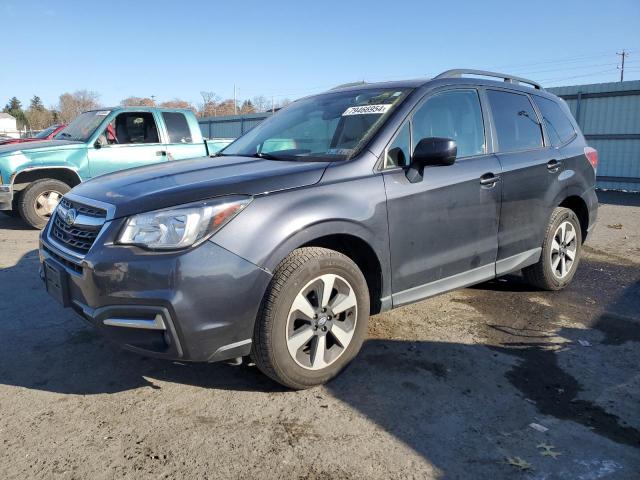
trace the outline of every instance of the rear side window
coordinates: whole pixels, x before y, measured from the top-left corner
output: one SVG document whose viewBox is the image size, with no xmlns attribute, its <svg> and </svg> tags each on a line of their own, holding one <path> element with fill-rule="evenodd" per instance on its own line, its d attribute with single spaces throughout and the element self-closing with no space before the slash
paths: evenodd
<svg viewBox="0 0 640 480">
<path fill-rule="evenodd" d="M 552 145 L 556 147 L 566 143 L 574 137 L 576 133 L 572 123 L 560 106 L 555 101 L 535 96 L 534 100 L 542 115 L 547 133 Z"/>
<path fill-rule="evenodd" d="M 506 152 L 535 149 L 543 146 L 542 131 L 535 112 L 528 96 L 520 94 L 502 91 L 488 90 L 487 93 L 492 112 L 497 134 L 498 146 L 499 151 Z"/>
<path fill-rule="evenodd" d="M 169 138 L 169 143 L 192 143 L 192 139 L 190 129 L 188 123 L 184 114 L 177 112 L 163 112 L 162 114 L 167 130 Z"/>
</svg>

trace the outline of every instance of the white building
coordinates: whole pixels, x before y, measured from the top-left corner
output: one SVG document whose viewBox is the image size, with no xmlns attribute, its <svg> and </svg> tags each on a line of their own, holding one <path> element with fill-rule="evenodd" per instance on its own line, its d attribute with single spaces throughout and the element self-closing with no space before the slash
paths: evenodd
<svg viewBox="0 0 640 480">
<path fill-rule="evenodd" d="M 0 135 L 3 135 L 15 138 L 19 138 L 19 133 L 17 129 L 16 119 L 12 116 L 7 113 L 0 112 Z"/>
</svg>

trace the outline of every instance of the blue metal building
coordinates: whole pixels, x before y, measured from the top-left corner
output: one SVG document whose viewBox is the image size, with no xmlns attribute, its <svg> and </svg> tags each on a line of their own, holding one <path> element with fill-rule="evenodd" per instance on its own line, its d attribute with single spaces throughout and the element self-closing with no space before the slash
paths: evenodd
<svg viewBox="0 0 640 480">
<path fill-rule="evenodd" d="M 583 132 L 589 144 L 599 151 L 598 187 L 602 188 L 640 191 L 640 80 L 632 81 L 605 83 L 551 88 L 547 90 L 565 99 Z"/>
</svg>

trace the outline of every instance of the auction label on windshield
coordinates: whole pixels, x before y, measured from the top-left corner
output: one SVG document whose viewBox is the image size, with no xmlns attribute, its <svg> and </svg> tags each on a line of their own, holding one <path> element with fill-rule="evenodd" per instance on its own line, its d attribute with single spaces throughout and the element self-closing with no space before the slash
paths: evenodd
<svg viewBox="0 0 640 480">
<path fill-rule="evenodd" d="M 342 115 L 343 116 L 357 115 L 372 114 L 383 114 L 387 112 L 393 105 L 387 104 L 380 104 L 378 105 L 372 105 L 356 106 L 348 108 Z"/>
</svg>

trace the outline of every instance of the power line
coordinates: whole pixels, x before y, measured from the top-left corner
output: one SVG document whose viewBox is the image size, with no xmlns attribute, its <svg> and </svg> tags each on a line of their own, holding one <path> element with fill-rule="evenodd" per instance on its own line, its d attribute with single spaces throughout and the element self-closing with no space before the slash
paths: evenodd
<svg viewBox="0 0 640 480">
<path fill-rule="evenodd" d="M 578 75 L 563 77 L 561 77 L 542 79 L 538 81 L 543 82 L 551 82 L 564 80 L 568 80 L 576 78 L 581 78 L 593 76 L 602 74 L 607 73 L 611 73 L 613 69 L 606 69 L 608 70 L 603 70 L 601 71 Z"/>
</svg>

